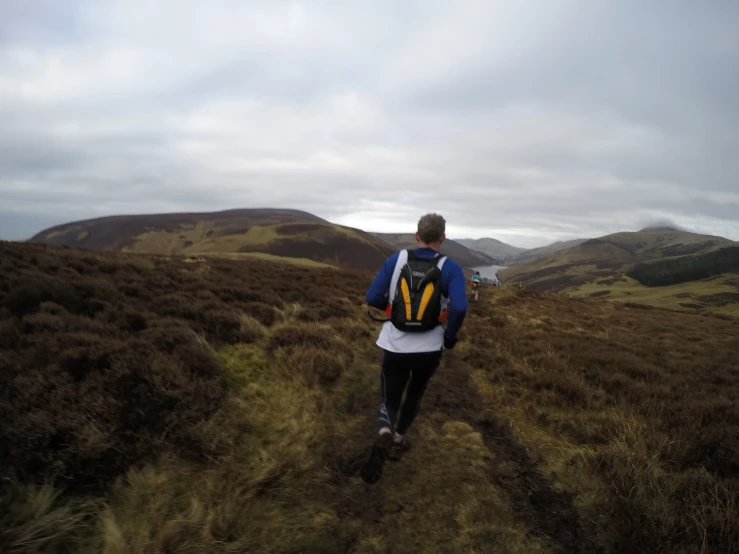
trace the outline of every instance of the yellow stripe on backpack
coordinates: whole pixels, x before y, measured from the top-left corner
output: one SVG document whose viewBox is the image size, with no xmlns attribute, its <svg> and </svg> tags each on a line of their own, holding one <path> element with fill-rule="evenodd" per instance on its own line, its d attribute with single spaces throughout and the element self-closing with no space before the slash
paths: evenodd
<svg viewBox="0 0 739 554">
<path fill-rule="evenodd" d="M 402 278 L 401 283 L 401 290 L 403 297 L 405 305 L 406 313 L 406 321 L 410 321 L 412 317 L 411 308 L 411 303 L 409 287 L 405 278 Z"/>
<path fill-rule="evenodd" d="M 419 308 L 416 320 L 421 321 L 426 309 L 428 304 L 431 299 L 434 292 L 434 283 L 428 283 L 425 288 L 422 297 Z"/>
</svg>

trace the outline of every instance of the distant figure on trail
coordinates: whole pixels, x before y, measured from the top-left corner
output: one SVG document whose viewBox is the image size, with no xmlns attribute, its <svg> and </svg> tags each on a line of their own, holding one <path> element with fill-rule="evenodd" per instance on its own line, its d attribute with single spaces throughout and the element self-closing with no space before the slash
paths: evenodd
<svg viewBox="0 0 739 554">
<path fill-rule="evenodd" d="M 384 464 L 391 454 L 402 455 L 410 446 L 405 436 L 420 408 L 420 403 L 428 383 L 440 364 L 443 349 L 453 349 L 468 308 L 465 287 L 466 278 L 460 265 L 438 252 L 445 239 L 445 219 L 439 214 L 427 214 L 420 218 L 415 238 L 419 248 L 397 252 L 385 261 L 366 295 L 367 305 L 386 311 L 388 318 L 384 323 L 376 344 L 384 350 L 380 379 L 381 402 L 378 409 L 377 422 L 377 435 L 369 458 L 361 471 L 362 478 L 369 483 L 375 483 L 381 476 Z M 400 402 L 407 384 L 405 400 Z"/>
<path fill-rule="evenodd" d="M 522 282 L 519 281 L 518 286 L 519 290 L 523 289 L 522 288 Z"/>
<path fill-rule="evenodd" d="M 472 277 L 472 284 L 474 295 L 474 299 L 477 303 L 479 294 L 479 289 L 482 283 L 482 279 L 478 270 Z"/>
</svg>

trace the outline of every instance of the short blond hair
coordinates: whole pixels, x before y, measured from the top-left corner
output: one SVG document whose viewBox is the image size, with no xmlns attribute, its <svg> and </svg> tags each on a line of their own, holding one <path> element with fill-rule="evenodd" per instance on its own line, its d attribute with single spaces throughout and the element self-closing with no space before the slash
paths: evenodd
<svg viewBox="0 0 739 554">
<path fill-rule="evenodd" d="M 430 213 L 421 217 L 418 223 L 418 230 L 417 230 L 419 238 L 424 244 L 432 244 L 441 240 L 445 233 L 445 227 L 446 221 L 441 215 L 434 213 Z"/>
</svg>

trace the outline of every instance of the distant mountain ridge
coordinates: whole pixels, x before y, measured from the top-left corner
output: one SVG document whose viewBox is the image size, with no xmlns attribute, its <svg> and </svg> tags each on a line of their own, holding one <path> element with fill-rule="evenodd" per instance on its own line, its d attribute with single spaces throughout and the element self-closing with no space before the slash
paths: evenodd
<svg viewBox="0 0 739 554">
<path fill-rule="evenodd" d="M 590 239 L 573 239 L 566 241 L 558 241 L 545 246 L 527 250 L 517 256 L 512 262 L 518 264 L 531 261 L 535 259 L 547 256 L 559 251 L 568 249 L 579 245 Z"/>
<path fill-rule="evenodd" d="M 677 226 L 669 225 L 655 225 L 653 226 L 648 226 L 641 229 L 637 232 L 688 232 L 690 232 L 685 229 L 681 228 Z"/>
<path fill-rule="evenodd" d="M 493 238 L 485 237 L 478 239 L 461 239 L 457 240 L 458 243 L 472 250 L 486 254 L 501 261 L 507 261 L 513 259 L 527 251 L 526 249 L 513 246 Z"/>
<path fill-rule="evenodd" d="M 531 261 L 548 255 L 581 244 L 590 239 L 576 239 L 565 241 L 559 241 L 540 247 L 529 249 L 512 246 L 494 238 L 485 237 L 480 239 L 461 239 L 456 241 L 474 251 L 486 254 L 498 260 L 500 264 L 518 264 Z"/>
<path fill-rule="evenodd" d="M 472 250 L 463 245 L 457 241 L 446 239 L 442 245 L 441 249 L 441 253 L 447 255 L 462 266 L 467 268 L 500 265 L 502 261 L 484 253 Z M 414 234 L 410 233 L 374 233 L 375 236 L 397 249 L 415 248 L 417 245 Z"/>
<path fill-rule="evenodd" d="M 54 226 L 35 235 L 28 242 L 87 248 L 169 255 L 258 255 L 305 259 L 341 267 L 375 270 L 390 255 L 399 249 L 416 247 L 413 233 L 373 233 L 334 224 L 301 210 L 259 208 L 254 209 L 235 209 L 216 212 L 121 215 L 103 217 Z M 656 225 L 637 232 L 618 233 L 598 238 L 561 241 L 544 247 L 527 250 L 511 246 L 493 238 L 446 240 L 441 250 L 466 268 L 500 265 L 510 266 L 499 274 L 502 280 L 522 280 L 527 286 L 544 290 L 565 290 L 590 282 L 606 282 L 620 278 L 635 264 L 679 256 L 704 254 L 718 248 L 736 244 L 727 239 L 683 231 L 672 225 Z"/>
</svg>

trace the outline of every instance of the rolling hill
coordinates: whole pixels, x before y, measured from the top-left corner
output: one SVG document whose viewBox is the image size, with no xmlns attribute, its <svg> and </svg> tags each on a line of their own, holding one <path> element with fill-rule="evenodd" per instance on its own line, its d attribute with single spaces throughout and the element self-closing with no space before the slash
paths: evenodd
<svg viewBox="0 0 739 554">
<path fill-rule="evenodd" d="M 460 239 L 456 241 L 460 244 L 474 251 L 483 253 L 491 257 L 499 260 L 503 262 L 507 262 L 528 251 L 523 248 L 514 247 L 496 239 L 490 238 L 482 238 L 480 239 Z"/>
<path fill-rule="evenodd" d="M 650 228 L 635 232 L 624 232 L 588 240 L 575 246 L 529 262 L 515 265 L 500 272 L 501 279 L 509 283 L 521 281 L 528 289 L 543 291 L 564 291 L 576 295 L 586 295 L 624 301 L 642 302 L 659 306 L 733 313 L 738 305 L 726 301 L 725 293 L 735 293 L 736 276 L 730 274 L 714 276 L 704 280 L 656 289 L 642 285 L 626 275 L 635 265 L 687 256 L 700 256 L 737 244 L 722 237 L 697 234 L 668 228 Z M 697 303 L 690 300 L 699 295 L 705 302 Z M 720 295 L 712 302 L 711 297 L 716 294 Z"/>
<path fill-rule="evenodd" d="M 145 215 L 115 216 L 70 223 L 45 230 L 31 238 L 30 242 L 98 249 L 166 255 L 264 255 L 306 259 L 342 267 L 361 269 L 376 269 L 393 250 L 390 246 L 372 235 L 359 230 L 332 224 L 307 212 L 273 209 L 242 209 L 210 213 L 178 213 Z"/>
<path fill-rule="evenodd" d="M 499 265 L 503 262 L 484 253 L 472 250 L 464 246 L 457 241 L 446 239 L 441 248 L 441 253 L 448 256 L 464 267 L 468 268 L 495 265 Z M 374 233 L 375 236 L 397 249 L 415 248 L 417 245 L 414 234 L 408 233 Z"/>
<path fill-rule="evenodd" d="M 344 554 L 447 552 L 618 554 L 626 552 L 729 553 L 739 551 L 738 505 L 739 439 L 736 398 L 739 393 L 739 321 L 530 291 L 496 290 L 471 306 L 457 347 L 445 353 L 408 436 L 413 448 L 398 461 L 387 462 L 381 481 L 369 487 L 358 476 L 375 432 L 381 353 L 374 343 L 379 327 L 366 316 L 362 300 L 373 275 L 369 272 L 291 265 L 256 259 L 168 257 L 0 241 L 0 552 L 23 554 L 57 553 L 196 554 L 255 552 Z"/>
</svg>

